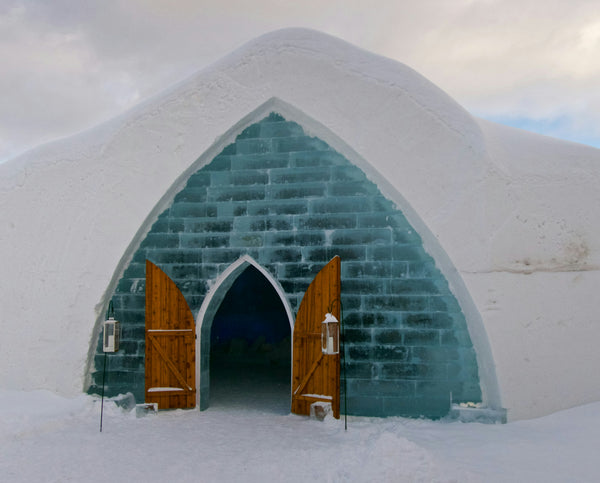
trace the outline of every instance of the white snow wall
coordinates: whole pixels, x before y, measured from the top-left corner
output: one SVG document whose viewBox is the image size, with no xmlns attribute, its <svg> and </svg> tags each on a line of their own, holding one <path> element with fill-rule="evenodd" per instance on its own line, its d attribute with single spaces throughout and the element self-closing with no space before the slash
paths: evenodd
<svg viewBox="0 0 600 483">
<path fill-rule="evenodd" d="M 178 188 L 177 182 L 198 158 L 210 159 L 261 113 L 274 108 L 320 138 L 358 165 L 407 216 L 444 272 L 464 310 L 477 354 L 484 397 L 491 405 L 507 407 L 509 419 L 531 418 L 600 398 L 600 353 L 595 346 L 600 337 L 600 303 L 596 294 L 600 281 L 600 225 L 597 209 L 600 204 L 600 150 L 521 132 L 474 119 L 449 97 L 409 68 L 316 32 L 296 29 L 272 33 L 257 39 L 200 73 L 110 122 L 76 136 L 37 149 L 0 166 L 0 250 L 2 254 L 0 387 L 21 389 L 46 388 L 67 396 L 82 392 L 87 357 L 97 319 L 103 315 L 106 294 L 110 292 L 116 268 L 122 266 L 139 229 L 163 195 Z"/>
</svg>

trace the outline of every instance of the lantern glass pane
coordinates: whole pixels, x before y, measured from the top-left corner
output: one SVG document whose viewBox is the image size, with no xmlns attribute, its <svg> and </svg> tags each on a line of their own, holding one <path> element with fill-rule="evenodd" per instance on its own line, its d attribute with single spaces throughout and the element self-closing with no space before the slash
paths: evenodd
<svg viewBox="0 0 600 483">
<path fill-rule="evenodd" d="M 329 317 L 323 321 L 321 329 L 321 346 L 323 354 L 333 355 L 339 353 L 339 328 L 340 324 L 334 317 L 332 321 Z"/>
</svg>

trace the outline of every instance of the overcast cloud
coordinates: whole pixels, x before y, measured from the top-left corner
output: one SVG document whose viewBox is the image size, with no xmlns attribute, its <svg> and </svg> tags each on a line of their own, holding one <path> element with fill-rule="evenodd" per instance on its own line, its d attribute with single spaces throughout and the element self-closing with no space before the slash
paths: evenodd
<svg viewBox="0 0 600 483">
<path fill-rule="evenodd" d="M 473 114 L 493 120 L 600 147 L 600 5 L 597 0 L 500 0 L 340 1 L 306 0 L 299 2 L 268 0 L 53 0 L 0 0 L 0 161 L 38 144 L 85 129 L 113 116 L 209 64 L 254 37 L 282 27 L 308 27 L 335 35 L 363 48 L 406 63 L 446 91 Z"/>
</svg>

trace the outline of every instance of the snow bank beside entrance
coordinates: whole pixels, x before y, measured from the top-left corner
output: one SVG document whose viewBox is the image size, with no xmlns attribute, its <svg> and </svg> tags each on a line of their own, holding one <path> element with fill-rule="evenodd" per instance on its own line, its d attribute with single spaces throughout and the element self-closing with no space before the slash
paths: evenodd
<svg viewBox="0 0 600 483">
<path fill-rule="evenodd" d="M 42 391 L 28 393 L 0 391 L 0 464 L 5 482 L 54 481 L 95 481 L 261 482 L 265 481 L 314 482 L 503 482 L 541 481 L 548 482 L 594 482 L 600 479 L 596 455 L 600 440 L 600 403 L 580 407 L 535 420 L 498 425 L 467 424 L 393 418 L 384 419 L 350 418 L 346 433 L 343 420 L 328 418 L 323 422 L 294 415 L 278 415 L 262 411 L 233 411 L 210 409 L 204 412 L 175 410 L 136 418 L 135 411 L 125 412 L 106 400 L 103 431 L 99 433 L 100 401 L 87 396 L 67 399 Z"/>
</svg>

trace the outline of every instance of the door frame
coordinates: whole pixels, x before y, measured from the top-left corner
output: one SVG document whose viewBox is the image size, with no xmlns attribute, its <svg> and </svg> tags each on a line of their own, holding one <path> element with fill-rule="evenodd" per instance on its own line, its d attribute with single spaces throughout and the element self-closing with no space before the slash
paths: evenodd
<svg viewBox="0 0 600 483">
<path fill-rule="evenodd" d="M 227 267 L 225 271 L 219 275 L 207 294 L 199 310 L 196 320 L 196 407 L 203 410 L 208 408 L 210 395 L 210 339 L 213 320 L 223 299 L 240 274 L 250 266 L 256 268 L 269 282 L 275 290 L 282 303 L 290 325 L 290 350 L 293 351 L 293 339 L 294 319 L 292 309 L 284 290 L 274 276 L 248 255 L 244 255 Z M 290 397 L 291 395 L 292 370 L 290 368 Z"/>
</svg>

